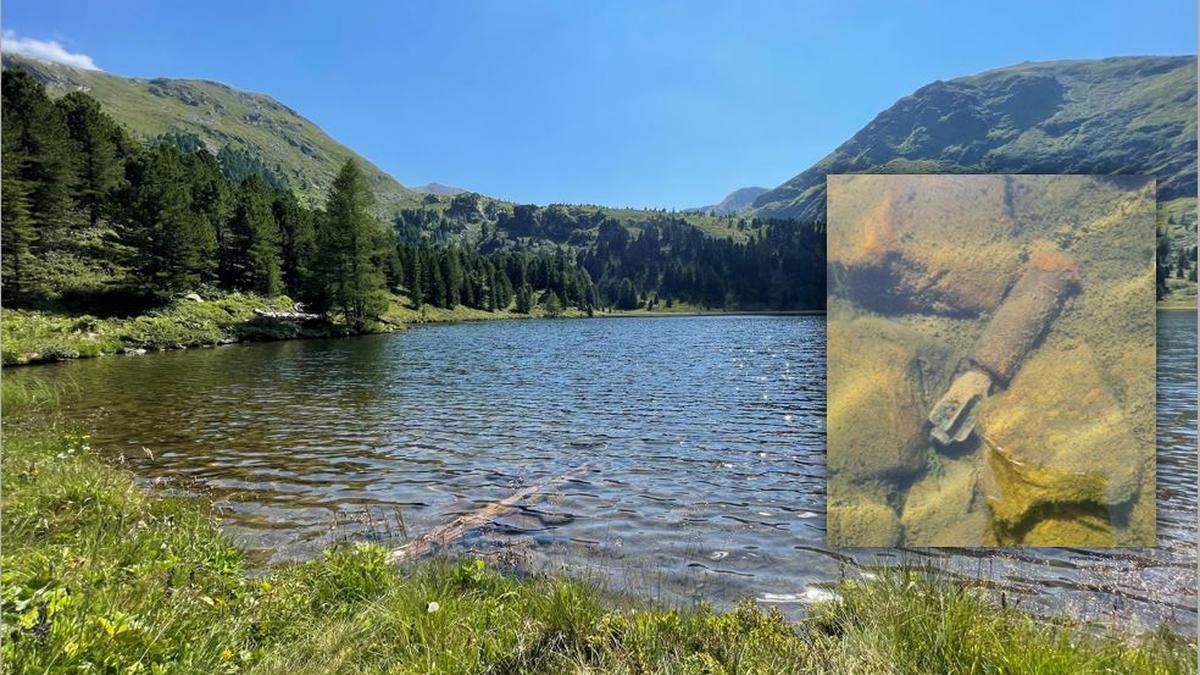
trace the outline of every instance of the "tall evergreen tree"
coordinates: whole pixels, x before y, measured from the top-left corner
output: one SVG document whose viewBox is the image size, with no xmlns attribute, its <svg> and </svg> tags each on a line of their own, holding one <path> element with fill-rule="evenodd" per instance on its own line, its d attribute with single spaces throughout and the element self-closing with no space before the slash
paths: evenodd
<svg viewBox="0 0 1200 675">
<path fill-rule="evenodd" d="M 518 290 L 516 294 L 516 303 L 515 312 L 527 314 L 532 310 L 534 302 L 534 295 L 532 287 L 528 284 L 524 284 Z"/>
<path fill-rule="evenodd" d="M 419 250 L 415 250 L 410 259 L 410 263 L 405 269 L 407 276 L 407 280 L 406 285 L 411 303 L 414 309 L 420 309 L 424 302 L 425 298 L 424 275 L 424 259 Z"/>
<path fill-rule="evenodd" d="M 122 186 L 125 177 L 123 149 L 131 144 L 120 127 L 100 109 L 99 104 L 92 98 L 80 92 L 71 92 L 57 102 L 58 107 L 62 110 L 70 138 L 74 145 L 74 152 L 77 158 L 78 180 L 75 193 L 76 202 L 86 214 L 90 227 L 95 228 L 105 214 L 113 194 Z"/>
<path fill-rule="evenodd" d="M 461 302 L 464 279 L 463 269 L 458 248 L 454 245 L 446 250 L 441 258 L 442 268 L 442 276 L 445 284 L 446 292 L 444 306 L 452 309 Z"/>
<path fill-rule="evenodd" d="M 41 85 L 23 71 L 6 69 L 0 79 L 3 113 L 4 161 L 12 154 L 14 171 L 4 171 L 4 178 L 18 181 L 14 189 L 9 191 L 10 197 L 27 205 L 27 214 L 18 214 L 8 227 L 24 238 L 14 251 L 25 260 L 11 262 L 20 272 L 14 282 L 24 297 L 44 296 L 53 292 L 49 259 L 70 249 L 72 198 L 76 176 L 76 159 L 62 110 L 49 99 Z"/>
<path fill-rule="evenodd" d="M 373 196 L 360 167 L 354 160 L 348 160 L 340 170 L 332 185 L 324 215 L 317 228 L 317 247 L 319 251 L 317 273 L 319 290 L 318 303 L 323 309 L 340 311 L 347 323 L 357 329 L 364 327 L 367 321 L 386 309 L 387 298 L 384 274 L 374 262 L 377 255 L 375 248 L 379 242 L 378 225 L 370 212 Z"/>
<path fill-rule="evenodd" d="M 165 296 L 192 289 L 211 273 L 215 260 L 216 238 L 210 224 L 196 212 L 191 199 L 189 176 L 180 152 L 173 146 L 160 144 L 143 150 L 129 165 L 130 186 L 122 201 L 126 204 L 124 238 L 134 252 L 133 265 L 139 285 L 150 293 Z"/>
<path fill-rule="evenodd" d="M 300 204 L 292 192 L 284 190 L 276 193 L 272 206 L 273 215 L 279 227 L 281 238 L 281 248 L 283 279 L 287 291 L 294 296 L 304 298 L 309 292 L 310 271 L 316 252 L 316 236 L 312 214 Z"/>
<path fill-rule="evenodd" d="M 206 237 L 211 236 L 213 240 L 211 249 L 206 245 L 206 250 L 215 256 L 215 261 L 205 267 L 202 282 L 214 282 L 226 277 L 233 256 L 229 249 L 233 244 L 230 232 L 230 221 L 235 205 L 235 195 L 228 181 L 223 175 L 213 155 L 205 150 L 201 149 L 186 153 L 184 157 L 192 206 L 197 215 L 206 224 Z"/>
<path fill-rule="evenodd" d="M 3 298 L 6 303 L 22 302 L 27 300 L 31 284 L 32 249 L 36 235 L 35 228 L 30 208 L 30 187 L 23 174 L 27 158 L 16 140 L 16 136 L 6 125 L 3 130 L 0 169 L 0 219 L 2 226 L 0 233 L 0 248 L 2 255 L 0 262 L 0 276 L 3 280 Z"/>
<path fill-rule="evenodd" d="M 243 181 L 237 192 L 236 206 L 230 228 L 235 254 L 229 282 L 233 288 L 275 296 L 283 290 L 283 275 L 281 255 L 281 235 L 272 210 L 273 198 L 271 190 L 258 174 L 252 174 Z"/>
</svg>

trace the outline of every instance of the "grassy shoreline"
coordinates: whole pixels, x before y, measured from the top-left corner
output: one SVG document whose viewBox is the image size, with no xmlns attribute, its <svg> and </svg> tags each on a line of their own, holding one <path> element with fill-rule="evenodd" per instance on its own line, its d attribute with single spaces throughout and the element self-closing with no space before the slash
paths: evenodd
<svg viewBox="0 0 1200 675">
<path fill-rule="evenodd" d="M 499 320 L 514 320 L 547 317 L 540 307 L 526 315 L 507 310 L 491 312 L 461 306 L 451 309 L 426 306 L 414 311 L 402 297 L 394 297 L 385 315 L 363 332 L 353 333 L 341 324 L 305 324 L 262 316 L 255 312 L 290 312 L 293 302 L 285 296 L 273 298 L 234 293 L 199 301 L 181 299 L 141 316 L 122 318 L 100 318 L 89 315 L 6 308 L 0 311 L 0 360 L 4 366 L 17 366 L 120 354 L 207 347 L 244 342 L 284 340 L 392 332 L 414 325 Z M 792 311 L 720 310 L 678 304 L 670 308 L 597 311 L 595 318 L 712 316 L 719 315 L 798 315 L 821 314 L 824 310 Z M 1184 299 L 1174 298 L 1158 303 L 1158 310 L 1196 310 L 1195 297 Z M 558 316 L 569 318 L 585 317 L 585 313 L 571 308 Z"/>
<path fill-rule="evenodd" d="M 473 560 L 434 560 L 395 568 L 384 561 L 385 549 L 369 544 L 343 545 L 307 562 L 251 574 L 244 556 L 220 530 L 206 501 L 139 484 L 127 470 L 99 458 L 84 436 L 57 422 L 52 392 L 6 385 L 2 506 L 4 530 L 1 655 L 9 672 L 85 669 L 162 672 L 849 672 L 1057 672 L 1195 673 L 1195 645 L 1165 629 L 1146 635 L 1121 635 L 1089 626 L 1049 622 L 1000 605 L 984 591 L 939 580 L 918 571 L 881 572 L 876 579 L 843 582 L 832 599 L 814 606 L 808 619 L 795 624 L 746 602 L 731 612 L 671 609 L 604 593 L 587 584 L 561 577 L 514 575 Z"/>
<path fill-rule="evenodd" d="M 294 304 L 286 295 L 270 299 L 254 295 L 233 293 L 199 301 L 178 299 L 141 317 L 109 318 L 35 310 L 5 309 L 0 313 L 0 329 L 3 333 L 2 358 L 3 366 L 17 366 L 113 355 L 208 347 L 245 342 L 332 337 L 393 332 L 417 325 L 544 318 L 548 316 L 540 306 L 528 314 L 506 310 L 492 312 L 460 306 L 450 309 L 428 306 L 414 310 L 403 297 L 394 297 L 381 321 L 373 322 L 365 331 L 353 332 L 340 323 L 303 323 L 264 316 L 255 312 L 289 312 Z M 712 310 L 680 304 L 671 309 L 606 311 L 595 312 L 596 318 L 611 318 L 745 314 L 781 315 L 821 313 Z M 587 314 L 572 307 L 558 314 L 557 318 L 584 318 Z"/>
<path fill-rule="evenodd" d="M 392 332 L 418 324 L 537 318 L 545 316 L 539 307 L 529 315 L 506 311 L 490 312 L 459 306 L 452 310 L 427 306 L 415 311 L 401 298 L 395 297 L 380 321 L 371 323 L 367 330 L 355 332 L 338 323 L 312 322 L 306 323 L 260 315 L 256 312 L 290 312 L 293 307 L 293 301 L 285 296 L 273 298 L 234 293 L 199 301 L 178 299 L 143 316 L 109 318 L 35 310 L 5 309 L 0 313 L 0 331 L 3 335 L 2 360 L 4 366 L 16 366 L 112 355 L 207 347 L 246 342 L 316 338 Z M 584 316 L 577 310 L 570 310 L 561 316 Z"/>
</svg>

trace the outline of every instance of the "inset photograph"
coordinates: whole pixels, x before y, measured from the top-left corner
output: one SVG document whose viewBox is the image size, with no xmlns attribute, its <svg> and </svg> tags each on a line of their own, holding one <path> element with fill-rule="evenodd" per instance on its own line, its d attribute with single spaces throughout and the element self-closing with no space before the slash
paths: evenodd
<svg viewBox="0 0 1200 675">
<path fill-rule="evenodd" d="M 1141 176 L 1023 175 L 862 175 L 828 176 L 828 543 L 848 547 L 925 546 L 1154 546 L 1155 540 L 1155 180 Z"/>
</svg>

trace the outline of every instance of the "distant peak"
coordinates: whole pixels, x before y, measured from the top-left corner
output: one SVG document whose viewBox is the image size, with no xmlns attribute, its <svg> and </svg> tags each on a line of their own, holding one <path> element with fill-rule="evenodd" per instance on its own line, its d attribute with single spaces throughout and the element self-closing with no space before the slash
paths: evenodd
<svg viewBox="0 0 1200 675">
<path fill-rule="evenodd" d="M 718 204 L 690 209 L 688 211 L 704 213 L 720 216 L 732 215 L 749 208 L 757 197 L 769 191 L 767 188 L 754 186 L 740 188 L 730 193 Z"/>
<path fill-rule="evenodd" d="M 464 193 L 470 192 L 470 190 L 442 184 L 435 182 L 431 182 L 411 188 L 414 190 L 421 193 L 431 194 L 441 196 L 453 196 Z"/>
</svg>

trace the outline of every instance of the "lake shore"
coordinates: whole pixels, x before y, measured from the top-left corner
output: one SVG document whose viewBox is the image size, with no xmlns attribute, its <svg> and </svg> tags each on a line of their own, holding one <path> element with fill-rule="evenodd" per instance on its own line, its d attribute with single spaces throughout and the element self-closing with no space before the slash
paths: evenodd
<svg viewBox="0 0 1200 675">
<path fill-rule="evenodd" d="M 334 337 L 394 332 L 416 325 L 541 318 L 549 317 L 539 306 L 527 314 L 509 310 L 489 311 L 459 306 L 451 310 L 427 305 L 414 310 L 405 299 L 394 295 L 386 314 L 363 331 L 352 331 L 340 323 L 303 323 L 262 315 L 291 312 L 294 303 L 285 296 L 274 298 L 234 293 L 197 301 L 181 298 L 141 316 L 113 318 L 48 311 L 4 308 L 0 313 L 2 366 L 21 366 L 103 356 L 219 346 L 238 343 Z M 597 311 L 591 318 L 670 317 L 734 315 L 754 315 L 773 316 L 823 314 L 825 310 L 724 310 L 677 304 L 669 308 Z M 1158 311 L 1196 311 L 1195 298 L 1172 297 L 1157 303 Z M 574 308 L 556 314 L 554 318 L 585 318 L 587 314 Z"/>
<path fill-rule="evenodd" d="M 181 298 L 141 316 L 101 318 L 92 315 L 21 309 L 4 309 L 0 315 L 3 334 L 3 366 L 19 366 L 105 356 L 219 346 L 237 343 L 336 337 L 393 332 L 417 325 L 551 318 L 539 305 L 527 314 L 508 310 L 489 311 L 460 306 L 450 309 L 426 305 L 414 310 L 405 298 L 394 296 L 385 314 L 362 331 L 353 331 L 343 324 L 327 322 L 303 322 L 278 316 L 293 311 L 293 301 L 287 297 L 265 298 L 257 295 L 232 293 L 201 300 Z M 680 304 L 668 308 L 596 311 L 591 318 L 668 317 L 723 315 L 786 315 L 819 314 L 821 310 L 802 311 L 718 310 Z M 554 314 L 552 318 L 586 318 L 585 312 L 572 308 Z"/>
<path fill-rule="evenodd" d="M 130 472 L 99 457 L 85 436 L 57 419 L 54 391 L 6 385 L 3 514 L 5 537 L 4 660 L 17 672 L 81 668 L 164 668 L 193 672 L 300 671 L 317 662 L 339 671 L 536 672 L 951 672 L 968 670 L 1018 672 L 1195 672 L 1195 644 L 1165 629 L 1141 636 L 1030 615 L 1005 605 L 1003 597 L 979 587 L 954 584 L 919 571 L 884 571 L 851 579 L 814 595 L 808 617 L 796 623 L 748 602 L 729 612 L 665 607 L 637 598 L 612 594 L 563 576 L 534 575 L 472 559 L 437 559 L 394 567 L 385 561 L 386 549 L 377 544 L 346 544 L 310 560 L 251 575 L 244 555 L 223 535 L 204 496 L 179 497 L 177 489 L 143 486 Z"/>
<path fill-rule="evenodd" d="M 104 356 L 220 346 L 238 343 L 336 337 L 393 332 L 421 324 L 538 318 L 546 316 L 539 307 L 527 315 L 507 310 L 492 312 L 459 306 L 451 310 L 429 306 L 413 310 L 403 298 L 394 296 L 386 313 L 365 330 L 353 331 L 343 324 L 320 321 L 303 322 L 278 316 L 293 311 L 293 301 L 287 297 L 265 298 L 257 295 L 232 293 L 198 301 L 183 297 L 141 316 L 101 318 L 92 315 L 21 309 L 4 309 L 0 315 L 3 337 L 3 366 L 29 365 Z M 567 310 L 560 315 L 566 317 L 585 316 L 577 310 Z"/>
</svg>

